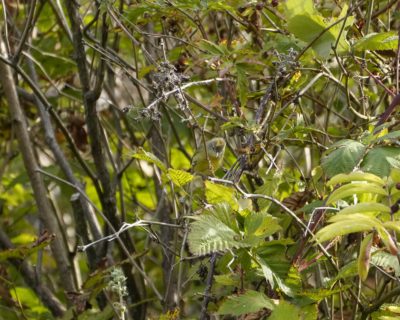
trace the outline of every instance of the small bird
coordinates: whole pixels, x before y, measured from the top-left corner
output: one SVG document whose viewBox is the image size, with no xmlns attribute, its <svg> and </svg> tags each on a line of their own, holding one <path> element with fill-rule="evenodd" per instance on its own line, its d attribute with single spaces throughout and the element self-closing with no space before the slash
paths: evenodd
<svg viewBox="0 0 400 320">
<path fill-rule="evenodd" d="M 224 138 L 216 137 L 206 142 L 206 148 L 207 152 L 205 152 L 204 144 L 201 145 L 194 155 L 192 159 L 192 172 L 195 173 L 208 176 L 212 175 L 222 166 L 226 144 Z"/>
</svg>

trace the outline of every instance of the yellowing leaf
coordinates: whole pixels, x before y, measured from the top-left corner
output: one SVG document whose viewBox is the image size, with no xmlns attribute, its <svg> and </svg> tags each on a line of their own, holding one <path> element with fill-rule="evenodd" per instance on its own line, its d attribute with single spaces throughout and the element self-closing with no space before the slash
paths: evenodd
<svg viewBox="0 0 400 320">
<path fill-rule="evenodd" d="M 338 184 L 341 184 L 354 181 L 366 181 L 378 184 L 378 185 L 382 186 L 386 185 L 382 178 L 371 173 L 361 172 L 357 171 L 359 172 L 354 172 L 347 174 L 339 174 L 331 178 L 327 184 L 327 186 L 334 186 Z"/>
<path fill-rule="evenodd" d="M 169 179 L 176 185 L 179 187 L 181 187 L 185 185 L 189 182 L 193 180 L 193 175 L 188 172 L 181 170 L 179 170 L 170 168 L 167 170 Z"/>
<path fill-rule="evenodd" d="M 205 181 L 205 185 L 206 189 L 205 192 L 206 198 L 208 203 L 213 204 L 219 204 L 225 202 L 229 203 L 233 210 L 238 210 L 239 206 L 236 197 L 236 192 L 234 188 L 214 183 L 209 181 Z"/>
<path fill-rule="evenodd" d="M 359 203 L 355 205 L 350 206 L 343 209 L 336 214 L 337 216 L 344 215 L 349 215 L 359 213 L 377 213 L 375 214 L 384 213 L 390 213 L 391 211 L 390 207 L 380 203 L 367 202 L 365 203 Z"/>
<path fill-rule="evenodd" d="M 360 182 L 356 182 L 354 183 L 347 184 L 340 187 L 331 193 L 327 200 L 327 204 L 329 204 L 353 195 L 358 194 L 368 193 L 382 195 L 387 195 L 387 192 L 382 188 L 376 185 L 376 184 Z"/>
<path fill-rule="evenodd" d="M 371 249 L 373 236 L 372 232 L 365 237 L 361 243 L 360 248 L 360 250 L 358 258 L 358 272 L 359 276 L 362 281 L 365 281 L 368 275 L 370 259 L 371 257 Z"/>
</svg>

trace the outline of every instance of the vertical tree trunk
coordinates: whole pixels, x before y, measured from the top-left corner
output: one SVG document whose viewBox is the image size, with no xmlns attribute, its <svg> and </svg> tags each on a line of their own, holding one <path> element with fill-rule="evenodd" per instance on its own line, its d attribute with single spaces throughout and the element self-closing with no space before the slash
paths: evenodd
<svg viewBox="0 0 400 320">
<path fill-rule="evenodd" d="M 68 256 L 68 249 L 63 241 L 60 228 L 56 217 L 48 198 L 48 193 L 41 175 L 37 170 L 39 168 L 33 150 L 32 144 L 29 136 L 25 117 L 22 110 L 18 97 L 11 67 L 3 62 L 0 62 L 0 82 L 2 85 L 9 108 L 12 121 L 15 130 L 23 160 L 32 188 L 38 211 L 39 216 L 43 224 L 51 233 L 55 234 L 55 238 L 51 245 L 52 252 L 62 277 L 60 279 L 64 291 L 76 291 L 75 280 L 73 274 L 72 266 Z M 4 42 L 0 34 L 0 51 L 4 58 L 8 56 Z"/>
</svg>

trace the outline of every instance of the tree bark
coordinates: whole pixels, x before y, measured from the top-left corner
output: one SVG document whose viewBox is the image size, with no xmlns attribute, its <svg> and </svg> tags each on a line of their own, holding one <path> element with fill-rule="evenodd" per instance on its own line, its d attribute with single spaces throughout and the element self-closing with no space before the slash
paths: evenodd
<svg viewBox="0 0 400 320">
<path fill-rule="evenodd" d="M 69 291 L 74 291 L 76 290 L 72 267 L 71 263 L 68 256 L 68 249 L 63 241 L 59 225 L 51 204 L 48 198 L 48 192 L 41 175 L 37 170 L 39 168 L 33 150 L 28 131 L 26 120 L 19 101 L 13 75 L 10 66 L 0 61 L 0 82 L 2 85 L 9 108 L 13 126 L 15 130 L 22 156 L 25 168 L 27 172 L 32 188 L 38 211 L 39 217 L 46 228 L 56 236 L 54 240 L 51 244 L 51 248 L 59 270 L 62 275 L 60 280 L 64 290 Z M 0 34 L 0 51 L 4 58 L 8 58 L 8 56 L 4 42 Z"/>
</svg>

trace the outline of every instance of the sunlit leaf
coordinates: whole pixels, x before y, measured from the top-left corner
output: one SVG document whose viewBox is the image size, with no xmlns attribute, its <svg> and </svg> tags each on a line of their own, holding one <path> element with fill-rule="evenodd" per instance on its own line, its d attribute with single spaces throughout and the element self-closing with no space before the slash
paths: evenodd
<svg viewBox="0 0 400 320">
<path fill-rule="evenodd" d="M 368 193 L 380 195 L 387 195 L 387 191 L 381 187 L 376 185 L 377 184 L 360 182 L 356 182 L 354 183 L 350 183 L 342 186 L 333 191 L 328 198 L 326 203 L 329 204 L 333 203 L 338 200 L 357 194 L 357 195 L 365 193 Z"/>
<path fill-rule="evenodd" d="M 352 233 L 367 231 L 373 230 L 380 225 L 379 220 L 372 217 L 360 214 L 354 214 L 352 215 L 341 215 L 340 217 L 342 219 L 322 228 L 316 235 L 316 239 L 320 242 L 323 242 L 332 239 L 336 237 L 341 236 Z M 339 218 L 333 217 L 335 219 Z"/>
<path fill-rule="evenodd" d="M 205 183 L 205 192 L 206 198 L 208 203 L 213 204 L 219 204 L 225 202 L 229 203 L 231 207 L 235 210 L 237 210 L 239 206 L 236 197 L 236 190 L 232 187 L 214 183 L 207 180 Z"/>
<path fill-rule="evenodd" d="M 299 320 L 301 319 L 300 315 L 300 311 L 298 307 L 284 300 L 280 300 L 279 303 L 274 309 L 271 315 L 268 319 L 271 320 L 280 320 L 284 319 Z"/>
<path fill-rule="evenodd" d="M 146 161 L 154 164 L 163 171 L 166 171 L 167 169 L 163 162 L 153 154 L 150 152 L 148 152 L 141 148 L 138 153 L 133 154 L 132 157 L 138 159 Z"/>
<path fill-rule="evenodd" d="M 334 186 L 338 184 L 341 184 L 354 181 L 365 181 L 375 183 L 384 187 L 385 183 L 380 177 L 370 173 L 361 172 L 357 171 L 359 172 L 354 172 L 347 174 L 339 174 L 331 178 L 326 185 L 329 186 Z"/>
<path fill-rule="evenodd" d="M 170 168 L 166 171 L 168 172 L 168 177 L 170 178 L 173 183 L 179 187 L 181 187 L 193 180 L 193 175 L 188 172 L 181 170 L 179 170 Z"/>
<path fill-rule="evenodd" d="M 377 214 L 382 213 L 390 213 L 391 211 L 390 207 L 389 207 L 385 205 L 384 204 L 371 202 L 372 203 L 360 203 L 350 206 L 347 207 L 337 212 L 337 215 L 349 215 L 357 213 L 373 213 Z"/>
</svg>

